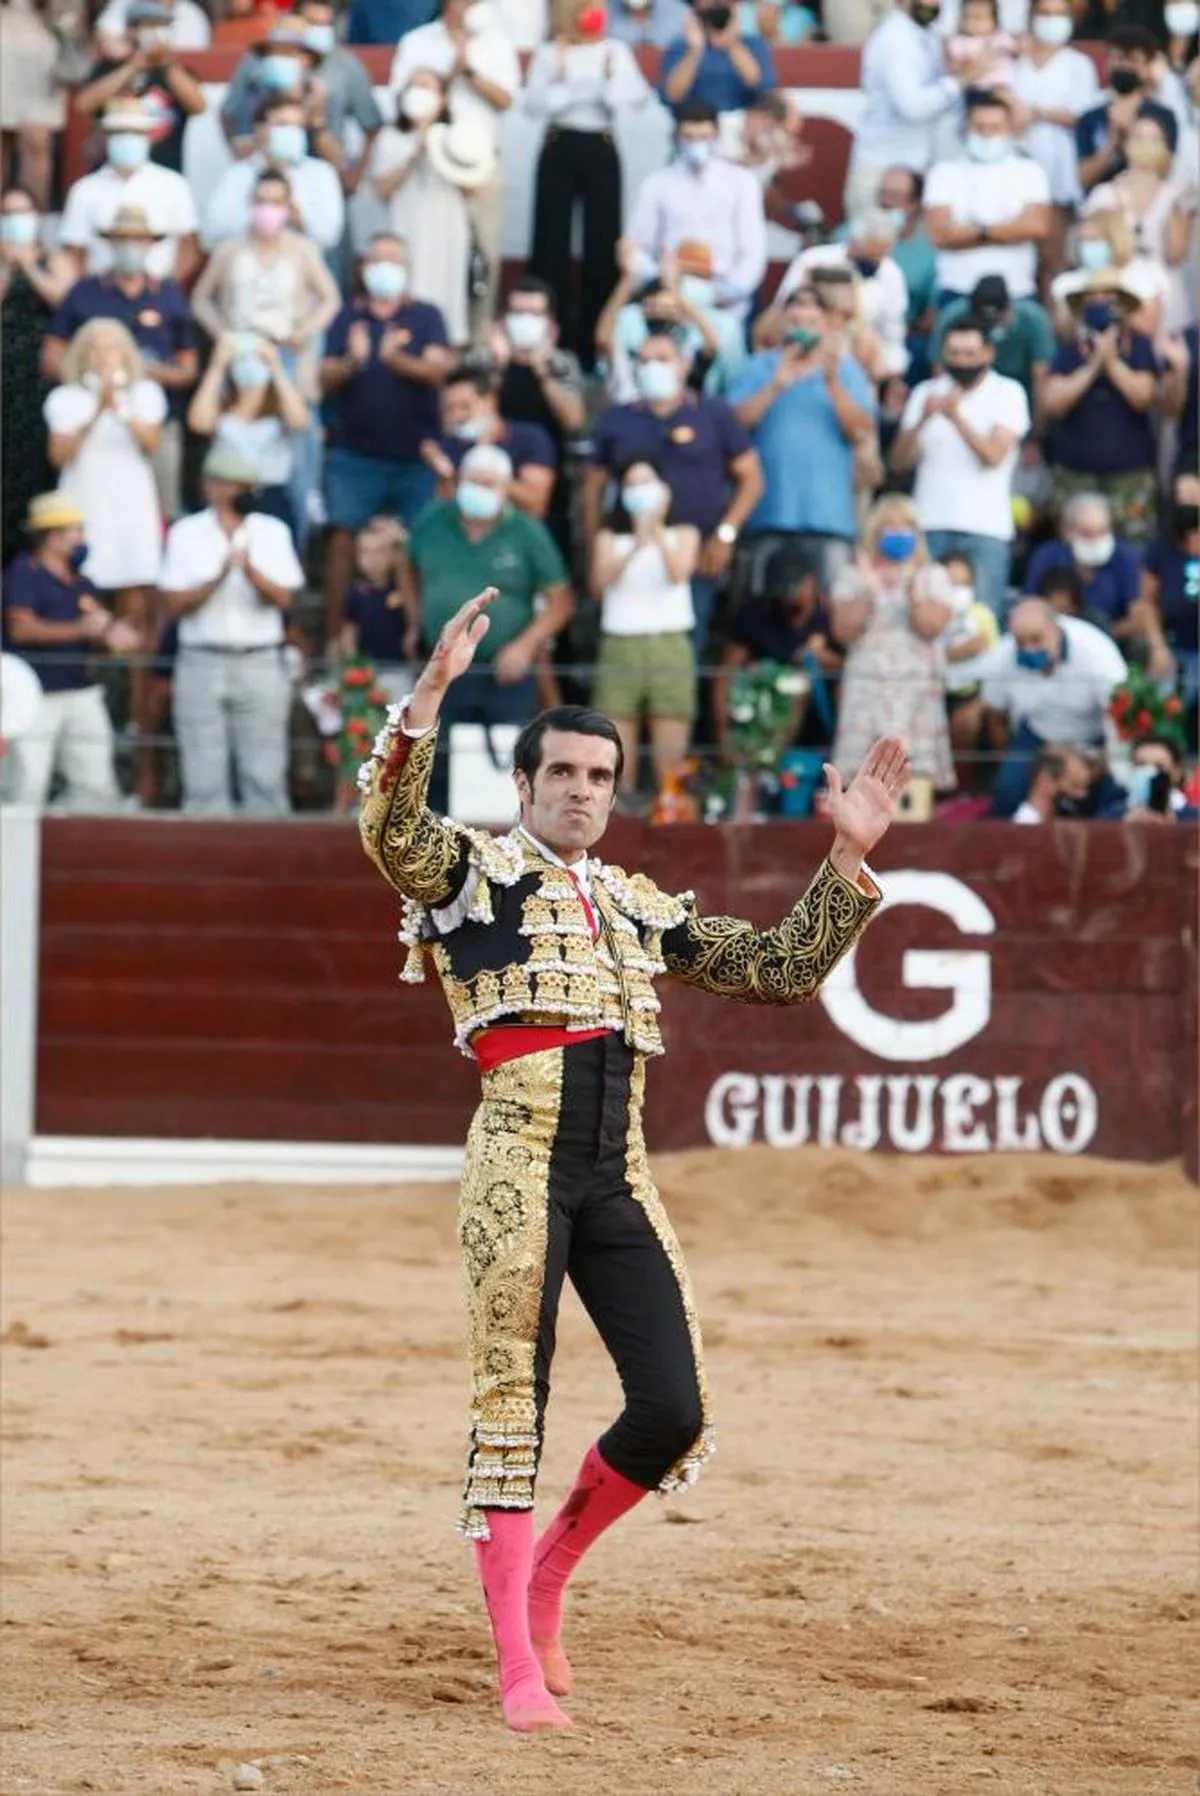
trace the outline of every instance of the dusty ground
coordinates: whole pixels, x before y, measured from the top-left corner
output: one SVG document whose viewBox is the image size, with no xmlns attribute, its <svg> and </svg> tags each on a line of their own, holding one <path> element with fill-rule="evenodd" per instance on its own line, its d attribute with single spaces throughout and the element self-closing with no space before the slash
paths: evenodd
<svg viewBox="0 0 1200 1796">
<path fill-rule="evenodd" d="M 477 1796 L 799 1796 L 841 1788 L 868 1796 L 1169 1796 L 1197 1790 L 1193 1598 L 1196 1446 L 1195 1190 L 1173 1171 L 1038 1158 L 936 1163 L 758 1151 L 678 1156 L 659 1167 L 702 1298 L 721 1433 L 720 1454 L 696 1489 L 670 1506 L 652 1499 L 596 1551 L 579 1581 L 569 1633 L 579 1673 L 572 1738 L 520 1741 L 499 1728 L 469 1552 L 453 1533 L 465 1415 L 452 1209 L 445 1192 L 296 1192 L 258 1187 L 189 1192 L 24 1193 L 7 1198 L 5 1284 L 7 1431 L 3 1459 L 4 1796 L 228 1791 L 234 1762 L 262 1760 L 267 1793 Z M 615 1403 L 614 1381 L 573 1298 L 567 1299 L 543 1491 L 554 1500 Z"/>
</svg>

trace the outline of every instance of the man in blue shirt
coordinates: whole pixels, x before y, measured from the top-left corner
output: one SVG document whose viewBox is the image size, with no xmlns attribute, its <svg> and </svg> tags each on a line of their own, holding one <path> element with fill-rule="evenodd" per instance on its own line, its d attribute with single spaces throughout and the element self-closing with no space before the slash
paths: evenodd
<svg viewBox="0 0 1200 1796">
<path fill-rule="evenodd" d="M 545 521 L 555 481 L 558 462 L 552 441 L 543 426 L 525 421 L 508 421 L 500 415 L 496 383 L 490 372 L 462 365 L 447 375 L 442 394 L 442 416 L 444 433 L 439 444 L 426 444 L 422 452 L 440 481 L 439 497 L 449 497 L 456 483 L 457 472 L 468 450 L 477 443 L 493 444 L 504 450 L 513 465 L 513 477 L 507 494 L 508 502 L 531 516 Z"/>
<path fill-rule="evenodd" d="M 63 802 L 72 810 L 111 811 L 120 799 L 113 766 L 114 733 L 92 657 L 101 651 L 128 652 L 141 646 L 138 634 L 129 624 L 118 620 L 102 605 L 93 586 L 79 571 L 86 554 L 82 512 L 67 495 L 56 492 L 33 497 L 25 527 L 32 541 L 29 551 L 16 557 L 5 574 L 3 590 L 4 639 L 11 650 L 31 664 L 43 687 L 41 708 L 33 730 L 15 745 L 16 781 L 10 795 L 17 802 L 40 806 L 46 802 L 56 768 L 64 779 Z"/>
<path fill-rule="evenodd" d="M 330 327 L 321 368 L 321 387 L 327 400 L 328 442 L 324 479 L 329 536 L 326 560 L 327 628 L 332 638 L 338 627 L 342 597 L 353 573 L 354 536 L 373 515 L 394 514 L 410 525 L 434 495 L 435 475 L 421 454 L 422 444 L 441 435 L 438 394 L 453 360 L 444 319 L 436 306 L 408 298 L 407 245 L 391 233 L 381 233 L 370 240 L 362 271 L 363 292 L 348 303 Z"/>
<path fill-rule="evenodd" d="M 1140 594 L 1142 559 L 1134 545 L 1120 541 L 1114 535 L 1112 513 L 1107 499 L 1101 493 L 1079 493 L 1067 501 L 1062 513 L 1060 537 L 1038 545 L 1031 554 L 1026 575 L 1026 588 L 1040 594 L 1040 583 L 1051 570 L 1072 568 L 1078 576 L 1081 600 L 1087 617 L 1120 639 L 1133 633 L 1127 615 Z"/>
<path fill-rule="evenodd" d="M 593 431 L 592 464 L 585 475 L 581 504 L 587 565 L 590 561 L 608 482 L 636 459 L 650 459 L 673 494 L 669 522 L 694 524 L 703 540 L 692 591 L 695 625 L 693 638 L 698 664 L 704 661 L 716 581 L 726 573 L 741 529 L 763 492 L 762 468 L 750 438 L 726 401 L 695 394 L 686 385 L 686 359 L 673 334 L 653 331 L 638 350 L 635 376 L 640 398 L 631 404 L 611 406 L 598 417 Z"/>
<path fill-rule="evenodd" d="M 1178 144 L 1178 123 L 1172 110 L 1147 96 L 1160 48 L 1153 33 L 1139 25 L 1116 26 L 1108 36 L 1109 89 L 1099 104 L 1080 115 L 1074 127 L 1080 181 L 1086 193 L 1124 171 L 1127 166 L 1124 150 L 1129 131 L 1136 119 L 1149 116 L 1157 121 L 1173 154 Z"/>
<path fill-rule="evenodd" d="M 615 0 L 609 11 L 608 36 L 626 42 L 632 47 L 647 47 L 663 50 L 675 39 L 683 35 L 692 10 L 685 0 Z"/>
<path fill-rule="evenodd" d="M 751 433 L 763 465 L 767 489 L 747 525 L 750 591 L 759 592 L 768 563 L 780 546 L 802 544 L 826 593 L 839 570 L 850 561 L 857 532 L 854 499 L 855 446 L 868 438 L 874 428 L 875 404 L 872 383 L 860 364 L 844 351 L 838 319 L 823 312 L 814 288 L 801 286 L 788 298 L 783 311 L 783 346 L 754 355 L 731 390 L 730 401 L 741 424 Z"/>
<path fill-rule="evenodd" d="M 777 84 L 769 47 L 760 36 L 743 37 L 739 30 L 737 5 L 724 0 L 705 0 L 686 18 L 682 34 L 665 49 L 659 74 L 665 102 L 674 109 L 686 101 L 703 101 L 719 112 L 744 110 L 749 100 Z"/>
</svg>

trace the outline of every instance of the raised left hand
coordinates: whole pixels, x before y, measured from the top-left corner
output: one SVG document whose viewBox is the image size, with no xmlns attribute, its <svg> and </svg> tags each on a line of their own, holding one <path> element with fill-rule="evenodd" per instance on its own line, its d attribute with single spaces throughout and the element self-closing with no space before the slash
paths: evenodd
<svg viewBox="0 0 1200 1796">
<path fill-rule="evenodd" d="M 827 813 L 843 843 L 864 859 L 886 832 L 896 813 L 896 804 L 912 773 L 906 743 L 897 736 L 886 736 L 877 740 L 848 788 L 844 788 L 838 769 L 828 762 L 824 768 L 828 791 Z"/>
</svg>

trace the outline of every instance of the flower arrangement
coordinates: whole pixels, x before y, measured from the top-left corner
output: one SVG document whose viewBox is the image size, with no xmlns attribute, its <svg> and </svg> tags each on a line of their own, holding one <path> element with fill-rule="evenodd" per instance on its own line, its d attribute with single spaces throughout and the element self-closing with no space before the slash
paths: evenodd
<svg viewBox="0 0 1200 1796">
<path fill-rule="evenodd" d="M 796 725 L 797 702 L 809 689 L 808 677 L 792 665 L 766 661 L 738 669 L 731 681 L 728 704 L 729 731 L 724 766 L 706 797 L 705 814 L 710 822 L 731 814 L 748 786 L 769 798 L 781 785 L 780 762 Z"/>
<path fill-rule="evenodd" d="M 1161 735 L 1174 742 L 1182 754 L 1186 749 L 1181 700 L 1175 695 L 1164 696 L 1157 680 L 1148 675 L 1145 669 L 1135 664 L 1130 666 L 1125 680 L 1115 687 L 1109 699 L 1108 713 L 1120 738 L 1127 741 L 1146 734 Z"/>
<path fill-rule="evenodd" d="M 325 745 L 326 760 L 338 773 L 338 809 L 347 808 L 355 793 L 358 769 L 369 753 L 373 742 L 384 721 L 390 695 L 378 684 L 374 668 L 364 660 L 356 658 L 346 663 L 341 671 L 337 687 L 329 694 L 330 700 L 340 708 L 341 718 L 339 731 Z"/>
</svg>

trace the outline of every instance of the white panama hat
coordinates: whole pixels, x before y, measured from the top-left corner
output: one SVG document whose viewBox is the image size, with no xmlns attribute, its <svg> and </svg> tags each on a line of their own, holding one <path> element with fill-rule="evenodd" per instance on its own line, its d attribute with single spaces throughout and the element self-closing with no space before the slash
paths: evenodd
<svg viewBox="0 0 1200 1796">
<path fill-rule="evenodd" d="M 449 124 L 437 123 L 430 127 L 427 138 L 429 160 L 435 169 L 446 181 L 470 191 L 484 185 L 494 176 L 498 161 L 489 130 L 482 122 L 464 119 Z"/>
</svg>

